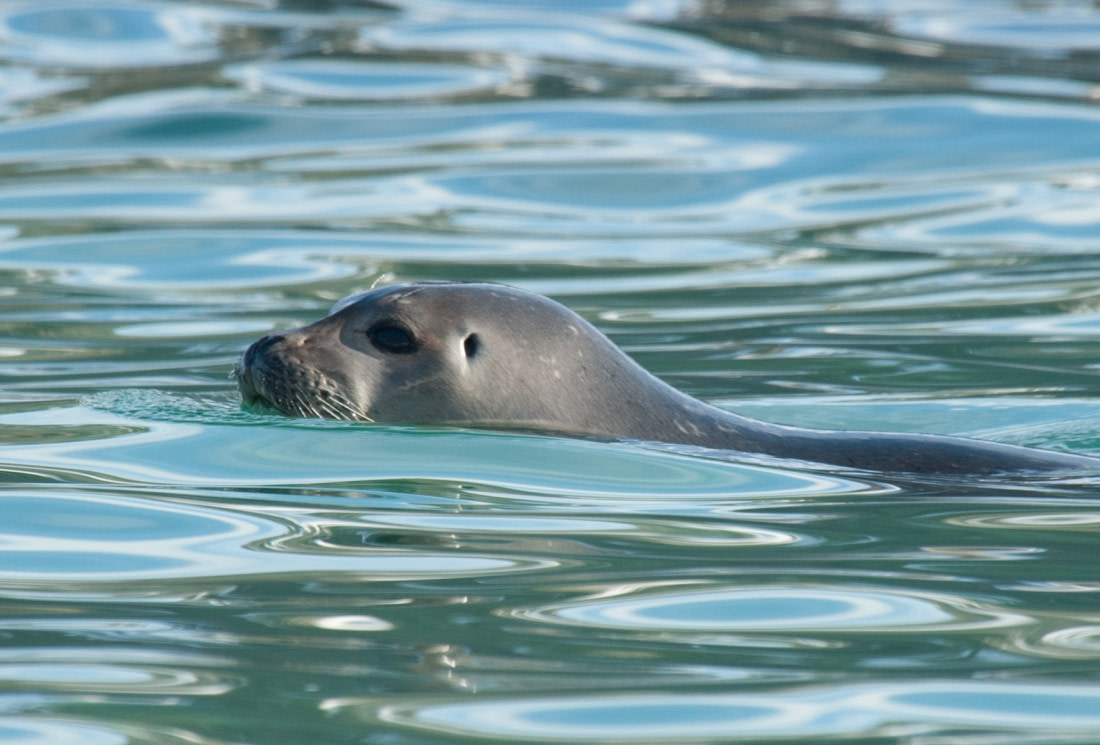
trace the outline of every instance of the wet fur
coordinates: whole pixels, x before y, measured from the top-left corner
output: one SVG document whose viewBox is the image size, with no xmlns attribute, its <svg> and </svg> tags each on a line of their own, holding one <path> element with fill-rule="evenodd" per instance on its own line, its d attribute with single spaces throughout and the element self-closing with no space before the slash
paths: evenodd
<svg viewBox="0 0 1100 745">
<path fill-rule="evenodd" d="M 259 340 L 243 354 L 236 373 L 242 397 L 247 404 L 265 404 L 290 416 L 357 420 L 401 424 L 434 424 L 524 429 L 570 435 L 671 442 L 775 456 L 874 471 L 983 474 L 1100 470 L 1100 459 L 955 437 L 875 432 L 817 430 L 777 425 L 727 412 L 687 396 L 645 371 L 594 327 L 567 308 L 542 296 L 502 285 L 465 283 L 419 283 L 383 287 L 340 302 L 330 315 L 310 325 Z M 390 354 L 372 345 L 368 332 L 381 322 L 398 322 L 412 331 L 419 343 L 415 352 Z"/>
</svg>

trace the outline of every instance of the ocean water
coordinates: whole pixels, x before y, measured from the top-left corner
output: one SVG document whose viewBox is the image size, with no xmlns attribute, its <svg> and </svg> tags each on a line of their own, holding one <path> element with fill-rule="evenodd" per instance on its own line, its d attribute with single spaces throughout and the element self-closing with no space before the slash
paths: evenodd
<svg viewBox="0 0 1100 745">
<path fill-rule="evenodd" d="M 486 431 L 296 420 L 241 409 L 230 373 L 243 348 L 263 334 L 316 320 L 339 298 L 389 280 L 443 279 L 500 281 L 555 297 L 589 319 L 649 370 L 691 394 L 742 414 L 804 426 L 938 432 L 1100 456 L 1100 11 L 1087 2 L 765 2 L 397 0 L 390 2 L 11 0 L 0 2 L 0 745 L 569 743 L 864 743 L 876 745 L 1011 745 L 1100 742 L 1100 478 L 916 478 L 670 446 Z"/>
</svg>

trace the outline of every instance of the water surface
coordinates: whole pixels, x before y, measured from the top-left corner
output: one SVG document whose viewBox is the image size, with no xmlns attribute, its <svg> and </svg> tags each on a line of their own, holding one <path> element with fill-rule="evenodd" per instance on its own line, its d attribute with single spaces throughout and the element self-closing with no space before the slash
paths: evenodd
<svg viewBox="0 0 1100 745">
<path fill-rule="evenodd" d="M 90 2 L 0 3 L 0 742 L 21 744 L 635 742 L 1095 743 L 1100 727 L 1097 537 L 1100 515 L 1095 478 L 911 478 L 644 443 L 591 442 L 525 434 L 294 420 L 242 410 L 228 374 L 241 350 L 261 334 L 314 321 L 343 296 L 389 280 L 474 279 L 505 282 L 552 296 L 583 314 L 655 374 L 695 396 L 754 417 L 807 426 L 937 432 L 1099 455 L 1100 217 L 1100 15 L 1086 3 L 577 3 L 439 1 L 410 3 Z"/>
</svg>

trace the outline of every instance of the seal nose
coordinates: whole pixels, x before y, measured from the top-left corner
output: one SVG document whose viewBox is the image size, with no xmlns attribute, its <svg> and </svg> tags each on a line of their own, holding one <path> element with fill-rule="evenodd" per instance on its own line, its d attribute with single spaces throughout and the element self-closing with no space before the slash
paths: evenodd
<svg viewBox="0 0 1100 745">
<path fill-rule="evenodd" d="M 244 355 L 244 368 L 252 367 L 257 358 L 262 356 L 272 347 L 286 340 L 284 335 L 278 334 L 271 335 L 267 335 L 258 340 L 248 347 Z"/>
</svg>

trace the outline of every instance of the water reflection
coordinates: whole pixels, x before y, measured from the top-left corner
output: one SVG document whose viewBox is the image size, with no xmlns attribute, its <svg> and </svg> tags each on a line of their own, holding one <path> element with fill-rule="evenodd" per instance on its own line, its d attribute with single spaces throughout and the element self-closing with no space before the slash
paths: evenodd
<svg viewBox="0 0 1100 745">
<path fill-rule="evenodd" d="M 32 69 L 0 69 L 0 116 L 9 116 L 20 112 L 20 108 L 14 104 L 32 102 L 60 94 L 81 90 L 89 84 L 87 80 L 73 77 L 62 79 L 53 78 L 42 74 Z"/>
<path fill-rule="evenodd" d="M 131 590 L 147 592 L 140 583 L 171 579 L 260 575 L 349 573 L 351 577 L 369 576 L 375 579 L 482 574 L 546 567 L 544 562 L 462 554 L 455 551 L 439 554 L 378 550 L 321 554 L 285 552 L 277 538 L 288 531 L 280 522 L 238 510 L 226 510 L 178 502 L 155 502 L 122 496 L 38 493 L 24 496 L 10 494 L 0 497 L 7 517 L 3 529 L 4 552 L 0 552 L 1 587 L 17 590 L 34 586 L 48 592 L 96 583 L 121 586 L 129 583 Z"/>
<path fill-rule="evenodd" d="M 1096 731 L 1095 482 L 864 479 L 725 453 L 506 434 L 293 421 L 241 411 L 227 371 L 258 334 L 306 322 L 377 279 L 490 279 L 549 293 L 578 309 L 648 367 L 689 392 L 763 418 L 816 426 L 953 432 L 1089 452 L 1096 449 L 1097 208 L 1096 9 L 1081 4 L 848 1 L 838 3 L 437 0 L 368 4 L 42 1 L 0 7 L 0 639 L 4 743 L 182 744 L 235 742 L 669 741 L 1093 742 Z"/>
<path fill-rule="evenodd" d="M 112 657 L 121 658 L 110 662 L 103 661 L 107 655 L 104 649 L 79 649 L 68 647 L 57 650 L 26 650 L 16 655 L 8 654 L 0 655 L 0 684 L 9 690 L 23 689 L 42 694 L 61 694 L 78 691 L 82 696 L 108 695 L 173 696 L 218 696 L 233 690 L 241 682 L 232 676 L 221 673 L 195 671 L 210 663 L 200 658 L 182 658 L 174 661 L 177 667 L 152 655 L 110 653 Z M 142 656 L 154 659 L 142 660 Z"/>
<path fill-rule="evenodd" d="M 393 623 L 372 616 L 360 615 L 342 615 L 340 616 L 318 616 L 314 617 L 304 616 L 293 619 L 291 623 L 314 627 L 319 629 L 354 633 L 393 630 Z"/>
<path fill-rule="evenodd" d="M 52 156 L 70 164 L 180 158 L 206 164 L 311 156 L 318 149 L 347 148 L 372 155 L 368 163 L 384 166 L 373 156 L 403 154 L 404 173 L 381 172 L 334 182 L 299 178 L 285 184 L 192 172 L 184 181 L 164 172 L 153 178 L 91 176 L 67 183 L 25 185 L 0 195 L 0 217 L 24 220 L 99 218 L 135 225 L 152 220 L 210 224 L 225 220 L 268 223 L 385 220 L 445 214 L 454 225 L 499 232 L 501 219 L 523 234 L 548 220 L 590 223 L 594 232 L 638 233 L 639 221 L 681 235 L 710 235 L 714 229 L 745 231 L 817 227 L 889 219 L 890 230 L 905 230 L 913 218 L 970 219 L 1007 198 L 1024 198 L 1017 178 L 1005 183 L 1005 172 L 1055 168 L 1096 143 L 1097 130 L 1088 111 L 947 99 L 838 105 L 827 102 L 802 103 L 798 113 L 834 136 L 821 143 L 789 131 L 790 107 L 783 104 L 707 104 L 674 114 L 659 106 L 553 103 L 535 109 L 470 107 L 422 108 L 414 114 L 399 108 L 345 108 L 320 117 L 251 105 L 226 95 L 178 94 L 149 98 L 122 109 L 106 108 L 90 116 L 62 116 L 0 129 L 0 143 L 10 162 Z M 1054 225 L 1087 225 L 1087 196 L 1061 190 L 1049 195 L 1063 206 L 1040 219 Z M 980 128 L 1017 154 L 1011 162 L 991 170 L 983 154 L 974 152 L 965 133 Z M 1032 126 L 1050 134 L 1039 147 L 1032 142 Z M 326 159 L 325 169 L 347 169 L 340 159 Z M 921 156 L 909 158 L 897 149 L 901 142 Z"/>
<path fill-rule="evenodd" d="M 500 64 L 526 71 L 533 78 L 542 75 L 570 76 L 576 89 L 589 94 L 614 91 L 624 78 L 635 85 L 655 85 L 662 95 L 670 97 L 698 95 L 698 89 L 791 89 L 845 85 L 875 84 L 883 72 L 873 65 L 820 61 L 776 60 L 659 27 L 624 23 L 611 16 L 529 12 L 498 15 L 490 20 L 482 14 L 454 14 L 444 28 L 434 21 L 410 20 L 362 30 L 359 40 L 361 48 L 401 52 L 444 52 L 452 54 L 492 55 Z M 592 75 L 592 65 L 608 65 L 601 75 Z M 638 74 L 644 71 L 651 73 L 649 79 Z"/>
<path fill-rule="evenodd" d="M 228 67 L 222 73 L 251 90 L 262 90 L 321 100 L 383 100 L 448 98 L 504 91 L 512 82 L 512 76 L 507 71 L 484 67 L 445 65 L 416 65 L 412 64 L 390 65 L 327 60 L 290 60 Z"/>
<path fill-rule="evenodd" d="M 214 31 L 203 22 L 203 13 L 181 6 L 167 6 L 158 4 L 132 5 L 49 3 L 50 7 L 26 7 L 8 11 L 0 19 L 0 40 L 5 41 L 0 56 L 40 65 L 80 68 L 113 68 L 189 64 L 216 60 L 221 54 Z"/>
<path fill-rule="evenodd" d="M 1084 735 L 1100 726 L 1100 688 L 1086 685 L 995 683 L 945 680 L 932 682 L 883 681 L 872 686 L 857 685 L 799 689 L 759 694 L 650 694 L 487 700 L 403 705 L 337 704 L 334 708 L 349 708 L 369 720 L 399 724 L 407 728 L 457 735 L 562 742 L 590 742 L 597 738 L 644 742 L 719 738 L 725 741 L 749 741 L 762 737 L 816 738 L 842 735 L 887 736 L 901 724 L 919 725 L 923 735 L 946 734 L 960 727 L 993 734 L 1013 728 L 1015 737 Z"/>
<path fill-rule="evenodd" d="M 461 536 L 463 541 L 491 538 L 497 534 L 512 536 L 532 535 L 595 536 L 605 535 L 627 538 L 633 542 L 650 541 L 661 545 L 711 547 L 751 547 L 788 545 L 811 540 L 806 537 L 784 531 L 740 524 L 691 522 L 666 519 L 597 520 L 591 517 L 509 516 L 502 515 L 464 514 L 441 515 L 437 514 L 374 514 L 360 517 L 352 524 L 363 529 L 408 528 L 419 532 L 444 533 Z"/>
<path fill-rule="evenodd" d="M 143 430 L 106 440 L 66 442 L 0 448 L 0 463 L 48 469 L 83 470 L 112 480 L 189 485 L 253 485 L 324 484 L 401 479 L 409 476 L 405 464 L 418 463 L 417 479 L 507 487 L 522 486 L 537 499 L 566 502 L 581 498 L 619 500 L 625 505 L 643 510 L 646 501 L 666 503 L 686 499 L 708 500 L 771 495 L 790 497 L 872 490 L 876 487 L 844 477 L 729 461 L 695 458 L 674 452 L 613 444 L 534 436 L 392 427 L 365 427 L 343 422 L 279 420 L 279 426 L 262 427 L 147 421 Z M 52 425 L 98 420 L 107 425 L 133 421 L 108 412 L 76 409 L 62 415 L 59 410 L 6 415 L 7 422 L 32 424 L 46 420 Z M 276 423 L 273 417 L 242 417 L 240 424 Z M 182 463 L 177 454 L 183 446 L 192 458 Z"/>
<path fill-rule="evenodd" d="M 946 520 L 949 524 L 987 529 L 1041 531 L 1082 531 L 1095 534 L 1100 528 L 1100 512 L 1084 508 L 1066 512 L 1041 510 L 1013 513 L 987 513 L 979 515 L 964 515 L 951 517 Z"/>
<path fill-rule="evenodd" d="M 907 12 L 898 5 L 890 20 L 891 29 L 900 34 L 949 42 L 1034 51 L 1053 57 L 1064 57 L 1079 51 L 1100 51 L 1100 24 L 1089 8 L 1078 3 L 1030 5 L 1026 3 L 991 4 L 979 11 L 942 2 L 934 11 L 927 6 Z"/>
<path fill-rule="evenodd" d="M 27 715 L 4 716 L 4 740 L 21 745 L 221 745 L 224 741 L 204 737 L 196 733 L 180 729 L 140 725 L 114 725 L 96 721 L 82 721 L 75 718 L 33 714 Z"/>
<path fill-rule="evenodd" d="M 989 629 L 1026 624 L 1031 620 L 1028 616 L 976 602 L 961 596 L 905 590 L 872 589 L 848 585 L 841 587 L 789 586 L 739 586 L 722 588 L 706 585 L 686 584 L 676 589 L 661 585 L 615 587 L 586 598 L 520 612 L 519 616 L 542 622 L 571 624 L 592 627 L 689 634 L 708 632 L 798 632 L 804 634 L 837 632 L 894 633 L 934 630 L 940 632 Z"/>
<path fill-rule="evenodd" d="M 139 291 L 141 295 L 202 290 L 220 290 L 240 293 L 243 289 L 320 282 L 355 275 L 356 266 L 323 256 L 326 252 L 340 249 L 342 242 L 339 238 L 299 237 L 266 233 L 226 233 L 176 231 L 166 234 L 135 231 L 124 235 L 63 237 L 13 241 L 0 256 L 0 266 L 6 269 L 57 273 L 54 282 L 71 287 L 95 287 L 119 291 Z M 155 240 L 164 250 L 150 253 L 148 245 Z M 168 296 L 165 300 L 179 302 L 178 296 Z"/>
</svg>

